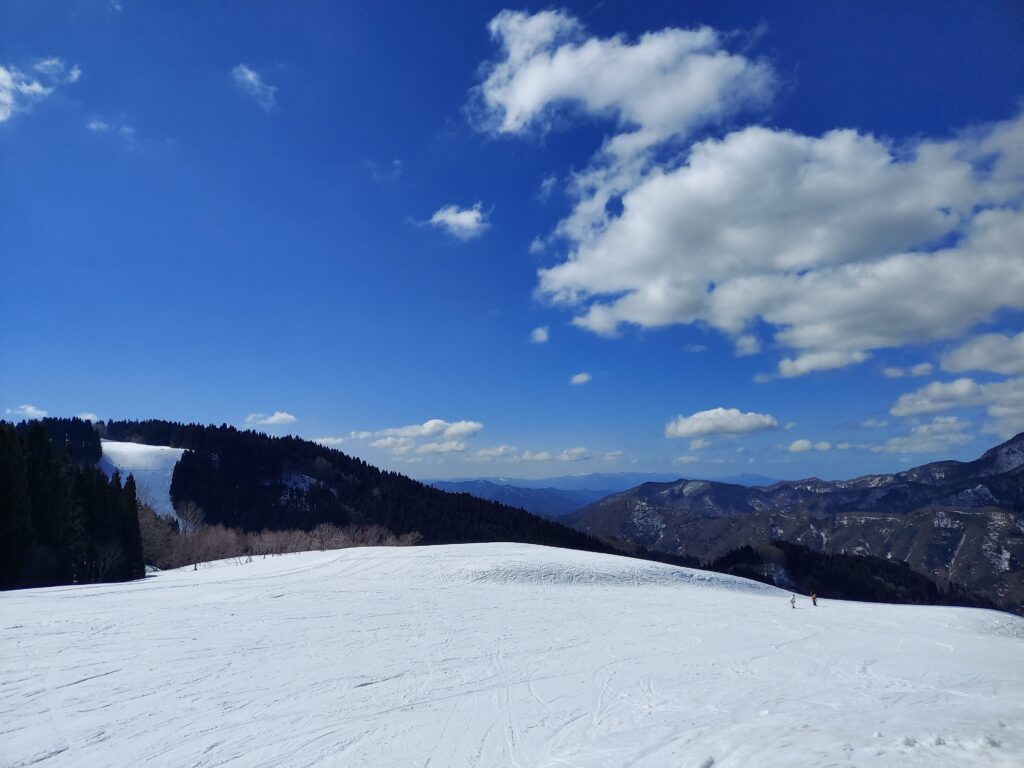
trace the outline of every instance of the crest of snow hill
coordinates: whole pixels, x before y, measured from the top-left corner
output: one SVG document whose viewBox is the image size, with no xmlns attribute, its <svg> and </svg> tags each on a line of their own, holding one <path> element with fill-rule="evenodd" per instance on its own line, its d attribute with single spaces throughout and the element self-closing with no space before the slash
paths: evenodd
<svg viewBox="0 0 1024 768">
<path fill-rule="evenodd" d="M 219 533 L 207 558 L 254 554 L 268 541 L 289 541 L 291 549 L 348 546 L 361 543 L 434 544 L 511 541 L 618 554 L 713 569 L 834 597 L 901 602 L 974 604 L 1024 611 L 1024 433 L 968 462 L 942 461 L 898 473 L 831 482 L 816 479 L 751 486 L 701 480 L 651 482 L 605 496 L 599 490 L 528 489 L 482 481 L 441 486 L 464 493 L 447 492 L 377 468 L 335 450 L 293 437 L 276 438 L 254 431 L 161 421 L 115 421 L 93 424 L 75 419 L 46 419 L 34 423 L 50 437 L 50 460 L 71 483 L 63 525 L 81 532 L 85 508 L 75 489 L 90 482 L 101 455 L 100 438 L 183 449 L 170 481 L 169 496 L 175 508 L 201 509 L 204 526 Z M 94 553 L 106 549 L 104 522 L 91 541 L 52 529 L 53 520 L 32 520 L 39 490 L 24 466 L 27 456 L 39 464 L 39 430 L 28 424 L 3 425 L 0 521 L 7 561 L 21 563 L 22 574 L 4 574 L 3 587 L 134 577 L 138 566 L 101 574 Z M 184 538 L 191 532 L 143 507 L 140 517 L 147 564 L 183 564 L 167 555 L 168 539 Z M 129 543 L 118 546 L 134 550 L 135 532 L 120 522 Z M 42 576 L 32 571 L 40 562 L 57 563 Z M 535 516 L 520 507 L 531 508 L 558 521 Z M 29 434 L 37 435 L 30 455 Z"/>
</svg>

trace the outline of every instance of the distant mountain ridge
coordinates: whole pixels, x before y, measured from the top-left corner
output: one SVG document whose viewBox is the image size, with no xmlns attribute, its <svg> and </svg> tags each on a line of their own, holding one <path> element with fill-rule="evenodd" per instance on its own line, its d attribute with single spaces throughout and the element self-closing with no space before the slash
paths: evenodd
<svg viewBox="0 0 1024 768">
<path fill-rule="evenodd" d="M 452 493 L 467 493 L 476 497 L 523 509 L 534 514 L 556 520 L 610 494 L 610 490 L 564 490 L 551 487 L 545 488 L 528 488 L 507 484 L 502 484 L 483 479 L 464 481 L 433 481 L 430 486 Z"/>
<path fill-rule="evenodd" d="M 1015 611 L 1024 608 L 1024 432 L 970 462 L 939 461 L 890 475 L 869 475 L 846 481 L 826 481 L 814 478 L 759 487 L 685 479 L 667 483 L 650 482 L 610 496 L 564 518 L 571 524 L 595 536 L 624 539 L 652 550 L 709 560 L 745 544 L 764 544 L 773 539 L 792 541 L 824 552 L 851 552 L 904 561 L 942 584 L 952 579 Z"/>
</svg>

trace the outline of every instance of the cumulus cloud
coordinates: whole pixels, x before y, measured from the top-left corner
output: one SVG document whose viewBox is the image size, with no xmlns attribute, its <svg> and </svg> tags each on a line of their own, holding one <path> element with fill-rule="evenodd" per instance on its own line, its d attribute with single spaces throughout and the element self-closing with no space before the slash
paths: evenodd
<svg viewBox="0 0 1024 768">
<path fill-rule="evenodd" d="M 785 350 L 776 375 L 790 377 L 862 363 L 876 350 L 957 337 L 1004 308 L 1024 309 L 1024 264 L 1015 245 L 1024 239 L 1024 118 L 979 127 L 950 139 L 921 138 L 901 143 L 843 128 L 816 137 L 754 125 L 677 150 L 697 129 L 769 101 L 776 80 L 769 66 L 726 50 L 723 38 L 711 28 L 662 30 L 637 39 L 588 37 L 580 21 L 563 12 L 546 11 L 532 15 L 503 11 L 489 25 L 500 56 L 487 67 L 477 95 L 488 130 L 516 135 L 584 115 L 614 122 L 616 132 L 595 152 L 591 164 L 569 180 L 575 207 L 554 231 L 567 245 L 561 262 L 539 271 L 539 294 L 576 311 L 575 323 L 598 334 L 615 335 L 623 324 L 647 327 L 705 323 L 734 338 L 739 355 L 758 348 L 752 329 L 767 326 L 774 347 Z"/>
<path fill-rule="evenodd" d="M 812 447 L 812 445 L 810 441 L 806 439 L 799 439 L 794 441 L 788 446 L 787 450 L 792 453 L 796 453 L 809 451 Z"/>
<path fill-rule="evenodd" d="M 970 424 L 953 416 L 935 417 L 931 422 L 914 426 L 908 436 L 890 438 L 879 450 L 886 452 L 908 454 L 930 454 L 941 453 L 955 446 L 969 442 L 974 438 L 965 433 Z"/>
<path fill-rule="evenodd" d="M 470 437 L 483 429 L 483 423 L 476 421 L 463 420 L 454 422 L 434 418 L 428 420 L 423 423 L 381 430 L 374 434 L 386 437 L 424 438 L 442 436 L 447 439 L 462 439 Z"/>
<path fill-rule="evenodd" d="M 814 444 L 815 449 L 819 451 L 827 451 L 831 449 L 831 443 L 827 441 L 820 441 Z"/>
<path fill-rule="evenodd" d="M 546 462 L 552 460 L 552 454 L 546 451 L 534 452 L 527 450 L 522 453 L 521 459 L 524 461 L 533 462 Z"/>
<path fill-rule="evenodd" d="M 36 61 L 32 68 L 34 74 L 27 74 L 15 66 L 0 65 L 0 123 L 7 121 L 15 112 L 29 112 L 34 105 L 49 97 L 59 85 L 74 83 L 80 79 L 82 72 L 77 65 L 68 69 L 60 58 L 52 57 Z"/>
<path fill-rule="evenodd" d="M 47 416 L 47 411 L 30 404 L 22 404 L 13 409 L 5 409 L 5 414 L 30 420 L 43 418 Z"/>
<path fill-rule="evenodd" d="M 549 330 L 547 326 L 536 327 L 531 333 L 530 337 L 531 343 L 540 344 L 548 343 L 550 337 Z"/>
<path fill-rule="evenodd" d="M 345 442 L 345 438 L 340 436 L 326 436 L 322 437 L 313 438 L 313 442 L 314 442 L 326 447 L 335 448 Z"/>
<path fill-rule="evenodd" d="M 364 430 L 356 430 L 354 431 L 350 431 L 349 436 L 350 439 L 361 440 L 367 439 L 373 436 L 372 432 Z"/>
<path fill-rule="evenodd" d="M 231 70 L 231 76 L 236 86 L 244 93 L 251 98 L 265 111 L 272 111 L 276 105 L 276 93 L 278 88 L 265 82 L 260 74 L 255 70 L 241 62 Z"/>
<path fill-rule="evenodd" d="M 81 419 L 86 421 L 97 422 L 101 420 L 99 416 L 92 412 L 83 412 L 78 414 L 77 413 L 77 418 Z"/>
<path fill-rule="evenodd" d="M 944 356 L 941 361 L 941 365 L 944 370 L 954 372 L 963 372 L 972 370 L 989 371 L 1005 374 L 1024 374 L 1024 331 L 1014 336 L 998 334 L 986 334 L 975 337 Z"/>
<path fill-rule="evenodd" d="M 516 447 L 504 444 L 495 447 L 482 449 L 477 450 L 471 460 L 482 463 L 488 463 L 499 460 L 516 460 Z"/>
<path fill-rule="evenodd" d="M 579 385 L 584 384 L 592 380 L 591 374 L 587 372 L 581 372 L 571 376 L 570 383 L 574 385 Z"/>
<path fill-rule="evenodd" d="M 293 423 L 298 420 L 294 415 L 283 411 L 277 411 L 269 415 L 261 413 L 251 413 L 246 416 L 245 423 L 249 424 L 266 425 L 280 425 Z"/>
<path fill-rule="evenodd" d="M 932 382 L 918 390 L 902 395 L 889 411 L 896 416 L 914 416 L 941 412 L 958 408 L 985 407 L 991 420 L 983 430 L 1007 438 L 1024 430 L 1024 378 L 1016 378 L 982 385 L 970 378 L 963 377 L 950 382 Z"/>
<path fill-rule="evenodd" d="M 415 442 L 410 437 L 393 437 L 382 437 L 375 440 L 370 443 L 370 447 L 388 449 L 393 455 L 401 455 L 407 453 L 413 449 Z"/>
<path fill-rule="evenodd" d="M 585 447 L 579 446 L 563 450 L 557 457 L 559 461 L 570 462 L 589 460 L 590 456 L 588 451 Z"/>
<path fill-rule="evenodd" d="M 433 226 L 440 228 L 460 240 L 467 241 L 478 237 L 484 233 L 490 226 L 487 215 L 482 209 L 482 203 L 478 202 L 469 208 L 461 208 L 456 205 L 448 205 L 441 208 L 433 214 L 427 223 Z"/>
<path fill-rule="evenodd" d="M 671 438 L 679 438 L 696 437 L 725 434 L 743 434 L 779 427 L 776 419 L 771 415 L 752 412 L 744 413 L 735 408 L 729 409 L 718 407 L 687 416 L 679 415 L 665 426 L 665 436 Z"/>
<path fill-rule="evenodd" d="M 462 452 L 466 450 L 466 446 L 464 442 L 456 440 L 445 440 L 447 441 L 430 442 L 419 445 L 416 449 L 416 453 L 421 454 L 445 454 L 449 453 Z"/>
</svg>

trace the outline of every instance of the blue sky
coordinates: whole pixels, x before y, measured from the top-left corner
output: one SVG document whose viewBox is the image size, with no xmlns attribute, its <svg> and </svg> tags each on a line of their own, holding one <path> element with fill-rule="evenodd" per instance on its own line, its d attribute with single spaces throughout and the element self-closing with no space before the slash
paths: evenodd
<svg viewBox="0 0 1024 768">
<path fill-rule="evenodd" d="M 560 6 L 494 3 L 169 3 L 15 0 L 0 5 L 0 408 L 12 419 L 44 413 L 227 423 L 316 439 L 415 477 L 502 475 L 535 477 L 593 471 L 658 471 L 690 476 L 848 477 L 950 457 L 969 458 L 1024 428 L 1024 13 L 1018 3 L 594 3 Z"/>
</svg>

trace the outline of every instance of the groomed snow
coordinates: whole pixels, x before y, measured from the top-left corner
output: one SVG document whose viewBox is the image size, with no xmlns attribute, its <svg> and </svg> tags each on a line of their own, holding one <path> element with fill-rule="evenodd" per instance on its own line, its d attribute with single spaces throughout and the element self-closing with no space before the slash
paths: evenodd
<svg viewBox="0 0 1024 768">
<path fill-rule="evenodd" d="M 102 450 L 101 466 L 108 476 L 112 474 L 114 469 L 118 469 L 124 479 L 131 473 L 136 481 L 138 498 L 151 506 L 158 515 L 177 518 L 172 506 L 170 495 L 170 488 L 174 467 L 185 450 L 168 447 L 144 445 L 137 443 L 101 440 Z"/>
<path fill-rule="evenodd" d="M 291 555 L 154 574 L 140 583 L 0 592 L 0 762 L 5 766 L 355 766 L 678 766 L 686 768 L 830 766 L 1020 766 L 1024 748 L 1024 619 L 980 610 L 800 601 L 792 611 L 788 593 L 737 579 L 620 558 L 515 544 L 407 548 L 371 548 Z"/>
</svg>

